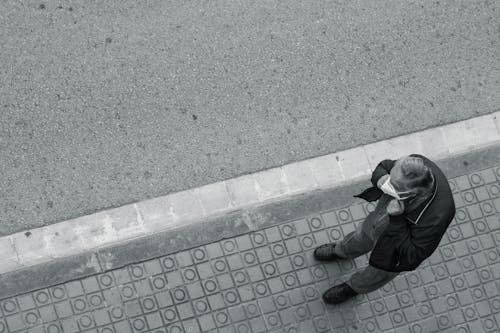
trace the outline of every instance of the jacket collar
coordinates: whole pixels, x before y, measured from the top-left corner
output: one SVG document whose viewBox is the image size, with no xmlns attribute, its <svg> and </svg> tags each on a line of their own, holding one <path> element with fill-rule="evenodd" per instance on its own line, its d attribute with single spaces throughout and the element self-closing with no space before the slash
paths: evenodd
<svg viewBox="0 0 500 333">
<path fill-rule="evenodd" d="M 437 192 L 438 184 L 437 180 L 435 176 L 433 176 L 434 180 L 433 191 L 432 195 L 426 200 L 414 209 L 405 214 L 405 218 L 414 224 L 418 224 L 421 218 L 424 213 L 429 207 L 432 202 L 433 202 Z"/>
</svg>

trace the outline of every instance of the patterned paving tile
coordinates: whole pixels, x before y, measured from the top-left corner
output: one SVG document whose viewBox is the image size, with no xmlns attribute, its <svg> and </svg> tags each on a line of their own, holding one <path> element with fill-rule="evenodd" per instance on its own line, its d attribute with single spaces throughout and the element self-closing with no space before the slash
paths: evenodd
<svg viewBox="0 0 500 333">
<path fill-rule="evenodd" d="M 366 295 L 361 295 L 341 305 L 328 307 L 321 300 L 321 293 L 333 284 L 346 280 L 353 272 L 367 265 L 368 255 L 348 261 L 325 264 L 314 261 L 312 254 L 315 247 L 323 243 L 338 241 L 355 228 L 374 208 L 373 203 L 358 204 L 331 211 L 318 212 L 314 215 L 236 237 L 74 281 L 10 298 L 0 300 L 0 333 L 127 333 L 268 332 L 410 332 L 455 332 L 470 333 L 500 332 L 500 169 L 495 167 L 449 180 L 457 205 L 456 215 L 437 251 L 416 270 L 402 274 L 379 290 Z"/>
</svg>

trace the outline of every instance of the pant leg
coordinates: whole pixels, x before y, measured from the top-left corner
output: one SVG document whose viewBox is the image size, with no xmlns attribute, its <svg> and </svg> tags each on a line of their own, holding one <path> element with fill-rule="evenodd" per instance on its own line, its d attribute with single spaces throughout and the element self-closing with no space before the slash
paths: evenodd
<svg viewBox="0 0 500 333">
<path fill-rule="evenodd" d="M 375 245 L 375 242 L 386 227 L 389 221 L 389 217 L 386 211 L 386 208 L 389 202 L 392 198 L 384 193 L 381 198 L 380 198 L 374 211 L 370 213 L 367 217 L 356 229 L 356 230 L 350 233 L 340 242 L 336 245 L 335 250 L 336 254 L 341 257 L 351 259 L 362 255 L 372 250 Z"/>
<path fill-rule="evenodd" d="M 363 226 L 358 233 L 364 236 L 352 236 L 346 243 L 346 245 L 339 250 L 347 250 L 347 253 L 353 255 L 357 254 L 361 255 L 372 250 L 378 238 L 386 228 L 389 222 L 389 216 L 386 211 L 387 205 L 392 198 L 384 194 L 380 199 L 375 210 L 370 214 L 374 215 L 367 217 Z M 359 294 L 368 293 L 378 289 L 400 274 L 396 272 L 390 272 L 379 269 L 369 265 L 366 268 L 353 274 L 346 283 Z M 358 241 L 367 243 L 365 245 L 358 243 Z"/>
<path fill-rule="evenodd" d="M 363 232 L 361 224 L 356 230 L 350 233 L 339 243 L 337 243 L 334 249 L 335 253 L 341 258 L 352 259 L 362 255 L 372 250 L 374 243 L 372 238 L 364 232 Z M 367 223 L 366 219 L 363 223 Z"/>
<path fill-rule="evenodd" d="M 389 272 L 381 270 L 369 265 L 363 270 L 355 273 L 351 277 L 346 283 L 355 291 L 360 294 L 367 293 L 371 292 L 381 287 L 400 274 L 397 272 Z"/>
</svg>

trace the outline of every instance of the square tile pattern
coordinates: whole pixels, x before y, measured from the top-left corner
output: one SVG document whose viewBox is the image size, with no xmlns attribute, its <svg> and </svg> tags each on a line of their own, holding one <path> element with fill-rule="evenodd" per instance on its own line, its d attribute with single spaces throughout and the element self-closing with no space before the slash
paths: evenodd
<svg viewBox="0 0 500 333">
<path fill-rule="evenodd" d="M 367 265 L 368 254 L 355 259 L 323 264 L 315 261 L 312 256 L 315 247 L 327 242 L 339 241 L 369 214 L 376 206 L 372 203 L 359 203 L 331 211 L 321 212 L 308 217 L 163 257 L 135 264 L 98 275 L 6 299 L 0 300 L 0 333 L 137 333 L 260 332 L 399 332 L 451 332 L 470 333 L 500 332 L 500 167 L 495 167 L 449 180 L 457 206 L 456 216 L 435 253 L 416 270 L 402 274 L 379 290 L 365 295 L 360 295 L 342 305 L 326 306 L 321 300 L 321 294 L 332 285 L 345 281 L 351 274 Z"/>
</svg>

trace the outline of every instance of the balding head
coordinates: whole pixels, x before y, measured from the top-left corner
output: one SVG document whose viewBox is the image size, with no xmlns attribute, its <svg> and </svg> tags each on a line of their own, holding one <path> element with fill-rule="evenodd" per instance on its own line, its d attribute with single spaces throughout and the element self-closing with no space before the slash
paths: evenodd
<svg viewBox="0 0 500 333">
<path fill-rule="evenodd" d="M 424 163 L 423 158 L 408 156 L 404 156 L 399 159 L 396 162 L 390 173 L 391 177 L 391 183 L 398 192 L 405 192 L 409 191 L 415 195 L 427 195 L 432 191 L 433 185 L 433 176 L 431 171 Z"/>
</svg>

